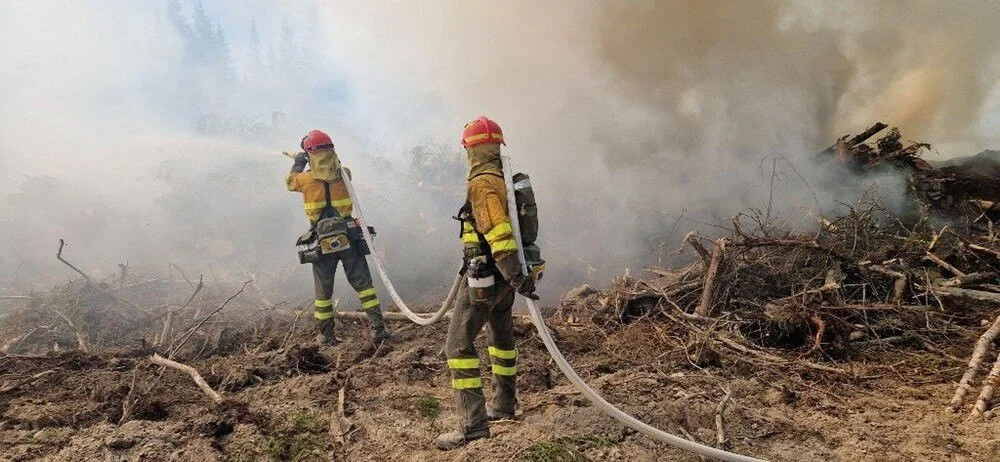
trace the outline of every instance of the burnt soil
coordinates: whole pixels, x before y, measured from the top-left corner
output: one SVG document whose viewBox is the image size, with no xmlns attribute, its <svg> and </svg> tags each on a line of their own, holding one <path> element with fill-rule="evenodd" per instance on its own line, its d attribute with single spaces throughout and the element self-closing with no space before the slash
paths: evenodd
<svg viewBox="0 0 1000 462">
<path fill-rule="evenodd" d="M 188 360 L 226 400 L 214 405 L 186 374 L 148 364 L 150 351 L 139 346 L 90 354 L 73 351 L 36 356 L 0 356 L 0 388 L 49 369 L 55 372 L 0 395 L 0 460 L 92 461 L 242 460 L 465 461 L 701 460 L 695 456 L 640 436 L 595 409 L 560 375 L 528 321 L 518 319 L 520 400 L 517 420 L 493 425 L 493 437 L 450 452 L 437 451 L 433 437 L 456 426 L 457 414 L 442 349 L 447 323 L 424 327 L 394 321 L 395 341 L 389 346 L 374 347 L 363 324 L 345 320 L 337 326 L 343 343 L 322 349 L 313 343 L 309 319 L 277 316 L 271 322 L 279 340 L 257 343 L 239 340 L 259 337 L 257 332 L 238 332 L 209 355 Z M 675 341 L 683 334 L 660 322 L 637 320 L 609 334 L 553 319 L 552 328 L 576 370 L 611 402 L 656 427 L 715 446 L 715 414 L 726 389 L 732 396 L 723 416 L 728 449 L 768 460 L 936 461 L 995 460 L 1000 452 L 1000 423 L 944 411 L 965 366 L 955 358 L 966 358 L 979 334 L 972 330 L 941 353 L 905 348 L 871 348 L 862 356 L 840 365 L 844 374 L 758 364 L 726 353 L 678 354 Z M 130 388 L 138 399 L 128 420 L 119 424 Z M 340 418 L 338 395 L 344 390 L 344 424 Z M 480 352 L 485 352 L 486 333 L 479 338 Z"/>
</svg>

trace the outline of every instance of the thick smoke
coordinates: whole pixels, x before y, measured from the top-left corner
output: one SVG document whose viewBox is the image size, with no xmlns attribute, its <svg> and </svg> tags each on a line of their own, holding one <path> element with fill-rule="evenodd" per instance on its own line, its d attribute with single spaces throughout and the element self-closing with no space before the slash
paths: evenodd
<svg viewBox="0 0 1000 462">
<path fill-rule="evenodd" d="M 836 213 L 837 202 L 865 191 L 867 182 L 848 184 L 811 163 L 812 156 L 842 134 L 861 131 L 877 119 L 899 125 L 906 137 L 934 142 L 945 155 L 965 155 L 996 144 L 1000 110 L 994 26 L 1000 19 L 1000 7 L 987 3 L 843 2 L 823 6 L 814 2 L 458 2 L 255 2 L 170 0 L 148 4 L 48 2 L 11 2 L 0 8 L 0 195 L 0 290 L 22 290 L 69 276 L 52 257 L 58 238 L 68 239 L 73 258 L 98 277 L 126 260 L 146 273 L 163 274 L 170 263 L 223 280 L 253 276 L 288 294 L 306 297 L 312 284 L 308 268 L 297 266 L 291 242 L 305 227 L 298 197 L 285 191 L 282 179 L 291 163 L 278 152 L 295 148 L 302 134 L 315 127 L 332 133 L 344 162 L 354 170 L 363 205 L 380 232 L 378 240 L 405 297 L 429 300 L 439 294 L 458 262 L 457 225 L 450 218 L 463 200 L 463 171 L 457 138 L 464 123 L 483 113 L 501 122 L 516 168 L 531 173 L 542 212 L 542 247 L 550 264 L 545 286 L 549 296 L 572 283 L 604 279 L 626 267 L 640 268 L 663 257 L 689 228 L 711 233 L 712 226 L 749 207 L 770 207 L 774 216 L 794 221 L 811 214 Z M 898 186 L 886 179 L 882 191 Z"/>
</svg>

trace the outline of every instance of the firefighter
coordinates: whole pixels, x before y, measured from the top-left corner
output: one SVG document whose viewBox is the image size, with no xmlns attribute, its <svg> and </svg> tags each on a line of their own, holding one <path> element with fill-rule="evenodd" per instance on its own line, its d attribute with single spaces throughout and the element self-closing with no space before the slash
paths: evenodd
<svg viewBox="0 0 1000 462">
<path fill-rule="evenodd" d="M 356 292 L 373 330 L 373 339 L 376 343 L 391 339 L 387 330 L 366 258 L 368 250 L 361 236 L 358 222 L 352 218 L 353 203 L 341 175 L 340 162 L 330 137 L 322 131 L 312 130 L 303 138 L 300 145 L 303 151 L 294 156 L 294 164 L 286 180 L 288 190 L 302 194 L 305 212 L 310 223 L 310 231 L 300 238 L 299 244 L 313 246 L 308 250 L 300 253 L 300 263 L 312 263 L 315 288 L 314 314 L 319 332 L 318 338 L 321 343 L 331 345 L 337 342 L 334 333 L 335 324 L 332 297 L 335 273 L 338 263 L 343 263 L 346 278 Z M 303 171 L 308 164 L 310 170 Z"/>
<path fill-rule="evenodd" d="M 451 374 L 451 383 L 457 394 L 461 423 L 457 430 L 437 436 L 436 443 L 439 449 L 447 450 L 459 447 L 470 441 L 490 437 L 489 422 L 514 417 L 516 400 L 516 351 L 513 330 L 512 308 L 515 291 L 536 300 L 534 278 L 523 274 L 517 254 L 517 247 L 508 213 L 507 193 L 501 165 L 500 148 L 504 143 L 502 132 L 497 123 L 485 117 L 481 117 L 466 125 L 461 143 L 466 149 L 470 169 L 467 178 L 467 201 L 457 216 L 462 226 L 461 236 L 464 251 L 463 278 L 450 323 L 446 344 L 447 361 Z M 493 371 L 493 395 L 490 407 L 486 407 L 482 386 L 479 357 L 474 345 L 475 339 L 486 323 L 490 325 L 491 337 L 488 351 Z"/>
</svg>

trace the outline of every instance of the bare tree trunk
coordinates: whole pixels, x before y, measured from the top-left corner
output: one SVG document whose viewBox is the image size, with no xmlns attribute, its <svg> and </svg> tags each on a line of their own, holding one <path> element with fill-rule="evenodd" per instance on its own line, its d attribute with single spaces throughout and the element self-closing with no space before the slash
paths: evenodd
<svg viewBox="0 0 1000 462">
<path fill-rule="evenodd" d="M 695 312 L 696 315 L 704 317 L 713 317 L 715 314 L 714 310 L 715 300 L 715 287 L 716 277 L 724 255 L 726 243 L 726 238 L 721 238 L 716 241 L 716 245 L 711 255 L 709 266 L 706 272 L 700 304 Z"/>
</svg>

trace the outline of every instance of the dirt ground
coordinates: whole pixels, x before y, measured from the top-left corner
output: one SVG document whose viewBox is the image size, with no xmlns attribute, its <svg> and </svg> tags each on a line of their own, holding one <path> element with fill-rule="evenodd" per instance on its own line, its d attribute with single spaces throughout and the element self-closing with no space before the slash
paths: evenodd
<svg viewBox="0 0 1000 462">
<path fill-rule="evenodd" d="M 232 341 L 210 356 L 189 361 L 226 400 L 214 406 L 187 375 L 148 364 L 149 351 L 140 347 L 90 354 L 73 351 L 38 357 L 0 357 L 0 391 L 18 379 L 53 369 L 53 373 L 0 395 L 0 460 L 94 461 L 242 460 L 465 461 L 701 460 L 695 456 L 640 436 L 593 408 L 559 373 L 527 320 L 519 320 L 519 419 L 493 425 L 493 437 L 447 453 L 434 449 L 433 437 L 456 426 L 455 404 L 442 351 L 446 324 L 424 327 L 394 321 L 396 339 L 390 346 L 373 347 L 362 324 L 346 320 L 337 327 L 344 343 L 319 349 L 312 341 L 307 318 L 273 322 L 290 333 L 281 343 L 253 345 L 238 340 L 250 336 L 246 331 L 233 334 Z M 665 328 L 654 322 L 639 321 L 606 338 L 555 321 L 552 325 L 561 345 L 582 376 L 613 403 L 654 426 L 714 446 L 716 442 L 715 414 L 727 389 L 732 395 L 723 415 L 727 449 L 768 460 L 935 461 L 996 460 L 1000 457 L 1000 423 L 944 411 L 964 367 L 960 362 L 926 350 L 878 349 L 842 366 L 844 374 L 760 366 L 746 359 L 719 355 L 701 366 L 671 352 L 657 350 L 656 331 Z M 128 420 L 119 425 L 129 388 L 139 398 Z M 950 353 L 959 358 L 967 356 L 975 339 L 956 341 Z M 344 423 L 340 420 L 338 393 L 344 389 Z M 485 333 L 479 342 L 485 352 Z"/>
</svg>

